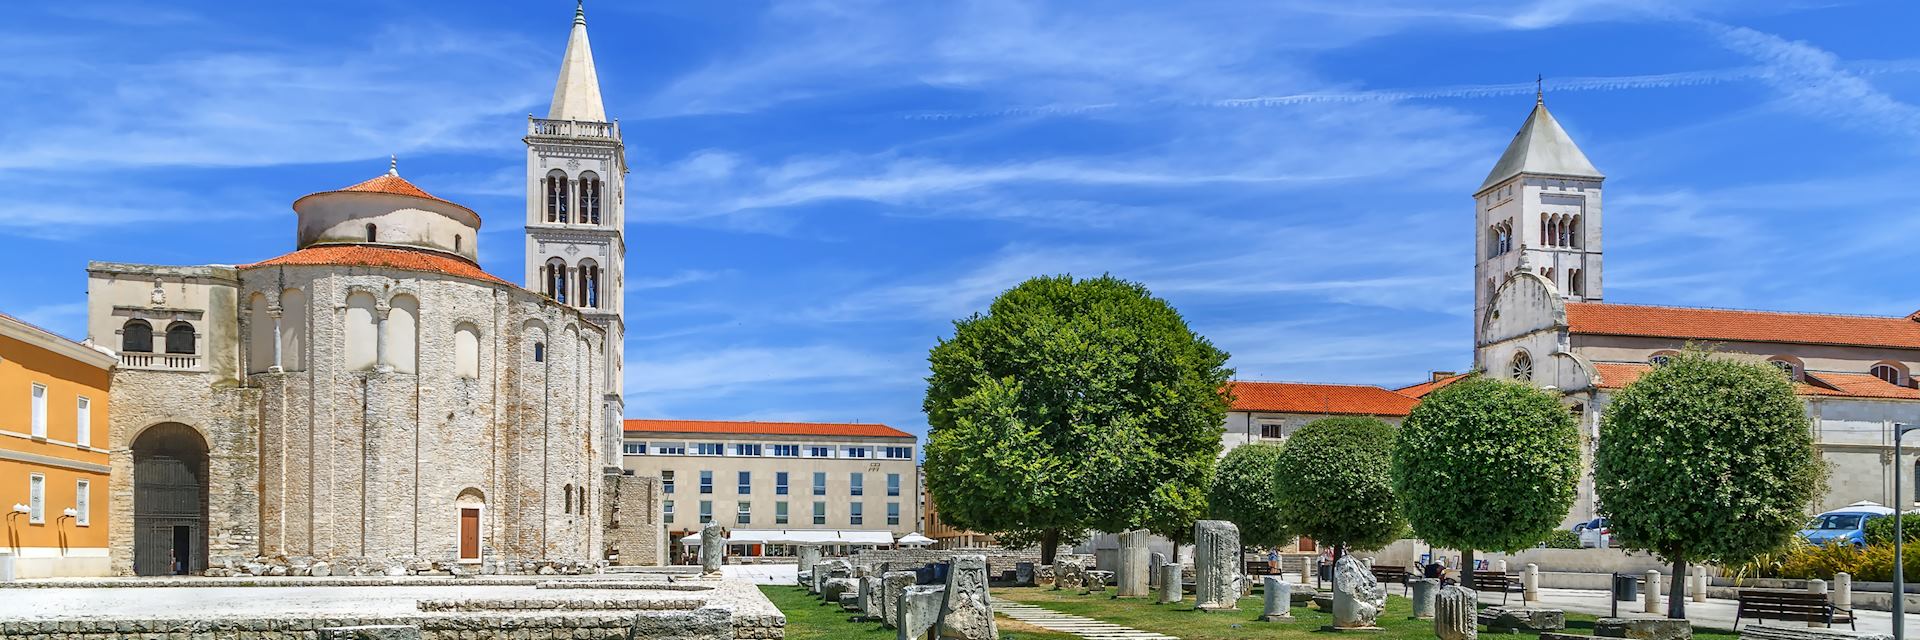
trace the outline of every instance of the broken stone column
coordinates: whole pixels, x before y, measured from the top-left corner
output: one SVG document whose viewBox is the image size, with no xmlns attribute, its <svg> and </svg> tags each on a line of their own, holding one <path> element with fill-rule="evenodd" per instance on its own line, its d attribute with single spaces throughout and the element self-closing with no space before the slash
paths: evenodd
<svg viewBox="0 0 1920 640">
<path fill-rule="evenodd" d="M 1080 559 L 1076 557 L 1058 557 L 1054 566 L 1054 589 L 1078 589 L 1084 586 L 1086 578 L 1085 570 Z"/>
<path fill-rule="evenodd" d="M 998 633 L 989 599 L 986 556 L 982 555 L 958 555 L 952 559 L 945 589 L 946 593 L 936 628 L 940 640 L 998 640 Z"/>
<path fill-rule="evenodd" d="M 881 577 L 881 607 L 880 618 L 886 626 L 893 627 L 897 625 L 898 615 L 896 609 L 899 605 L 900 598 L 907 588 L 915 585 L 917 574 L 911 571 L 896 571 L 884 573 Z"/>
<path fill-rule="evenodd" d="M 700 554 L 702 573 L 703 577 L 719 577 L 723 574 L 721 568 L 726 548 L 726 537 L 719 523 L 715 522 L 709 522 L 702 528 Z"/>
<path fill-rule="evenodd" d="M 1158 603 L 1169 604 L 1181 602 L 1184 598 L 1183 583 L 1179 564 L 1168 562 L 1159 566 L 1160 579 Z"/>
<path fill-rule="evenodd" d="M 1385 603 L 1385 589 L 1365 565 L 1350 555 L 1346 555 L 1335 563 L 1335 577 L 1332 596 L 1333 614 L 1333 627 L 1339 629 L 1367 629 L 1376 628 L 1377 617 Z"/>
<path fill-rule="evenodd" d="M 1240 568 L 1240 536 L 1236 525 L 1229 521 L 1215 520 L 1199 520 L 1195 525 L 1196 610 L 1236 610 L 1240 587 L 1238 579 Z"/>
<path fill-rule="evenodd" d="M 814 594 L 818 595 L 821 591 L 824 584 L 829 577 L 830 564 L 823 562 L 818 562 L 812 565 L 812 570 L 809 575 L 810 581 L 809 590 Z"/>
<path fill-rule="evenodd" d="M 1118 598 L 1136 598 L 1149 597 L 1150 565 L 1149 532 L 1145 530 L 1134 530 L 1121 533 L 1119 539 L 1118 566 L 1115 575 Z"/>
<path fill-rule="evenodd" d="M 1148 582 L 1149 580 L 1148 589 L 1158 588 L 1160 577 L 1160 567 L 1166 563 L 1165 554 L 1154 552 L 1149 555 L 1149 560 L 1147 564 Z"/>
<path fill-rule="evenodd" d="M 892 621 L 897 633 L 896 640 L 919 640 L 928 635 L 937 623 L 944 599 L 945 587 L 936 585 L 915 585 L 904 588 L 896 604 L 896 613 Z"/>
<path fill-rule="evenodd" d="M 1291 604 L 1291 585 L 1275 576 L 1265 576 L 1263 580 L 1264 602 L 1263 612 L 1260 619 L 1269 622 L 1291 620 L 1290 608 Z"/>
<path fill-rule="evenodd" d="M 822 583 L 821 598 L 828 603 L 837 604 L 842 603 L 842 595 L 855 594 L 858 587 L 854 579 L 848 578 L 831 578 Z"/>
<path fill-rule="evenodd" d="M 802 545 L 799 550 L 798 561 L 798 565 L 803 571 L 808 569 L 821 562 L 821 548 L 817 545 Z"/>
<path fill-rule="evenodd" d="M 1440 588 L 1440 583 L 1439 579 L 1423 578 L 1411 578 L 1408 582 L 1411 596 L 1413 615 L 1414 619 L 1433 619 L 1435 615 L 1435 600 Z"/>
<path fill-rule="evenodd" d="M 1435 600 L 1435 633 L 1440 640 L 1476 640 L 1478 627 L 1477 610 L 1477 593 L 1467 588 L 1455 584 L 1441 589 Z"/>
<path fill-rule="evenodd" d="M 859 578 L 859 590 L 858 599 L 861 616 L 868 619 L 877 619 L 882 617 L 881 607 L 882 597 L 881 588 L 882 590 L 881 577 L 870 575 Z"/>
</svg>

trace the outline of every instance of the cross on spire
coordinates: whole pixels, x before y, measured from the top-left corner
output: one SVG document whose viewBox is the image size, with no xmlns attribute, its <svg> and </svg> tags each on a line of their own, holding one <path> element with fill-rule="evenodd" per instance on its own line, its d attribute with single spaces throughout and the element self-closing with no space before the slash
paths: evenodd
<svg viewBox="0 0 1920 640">
<path fill-rule="evenodd" d="M 1536 81 L 1536 104 L 1544 104 L 1544 78 L 1543 74 L 1537 74 Z"/>
</svg>

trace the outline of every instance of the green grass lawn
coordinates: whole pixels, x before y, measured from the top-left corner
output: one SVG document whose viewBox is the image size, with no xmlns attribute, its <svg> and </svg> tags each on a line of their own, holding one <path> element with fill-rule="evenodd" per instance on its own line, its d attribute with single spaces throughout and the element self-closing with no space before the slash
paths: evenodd
<svg viewBox="0 0 1920 640">
<path fill-rule="evenodd" d="M 1183 603 L 1172 605 L 1153 604 L 1151 599 L 1120 600 L 1098 595 L 1081 596 L 1069 591 L 1055 591 L 1045 587 L 993 589 L 994 597 L 1031 604 L 1060 612 L 1084 616 L 1138 629 L 1172 635 L 1188 640 L 1307 638 L 1314 634 L 1327 638 L 1334 633 L 1320 630 L 1331 623 L 1331 614 L 1298 605 L 1291 610 L 1296 620 L 1290 622 L 1262 622 L 1258 620 L 1263 604 L 1259 596 L 1241 599 L 1239 611 L 1197 612 L 1190 594 Z M 1430 640 L 1435 636 L 1431 620 L 1411 620 L 1411 601 L 1397 595 L 1390 595 L 1386 610 L 1377 619 L 1384 632 L 1347 635 L 1382 640 Z M 1594 616 L 1568 612 L 1568 633 L 1591 635 Z M 1732 632 L 1713 629 L 1695 629 L 1695 636 L 1712 640 L 1731 640 L 1736 637 Z"/>
<path fill-rule="evenodd" d="M 876 622 L 853 622 L 851 614 L 844 611 L 837 605 L 828 605 L 799 586 L 775 586 L 761 585 L 760 589 L 787 618 L 785 638 L 789 640 L 839 640 L 843 639 L 890 640 L 896 637 L 896 631 Z M 1014 629 L 1020 624 L 1001 617 L 1000 622 L 1002 640 L 1075 640 L 1079 636 L 1047 632 L 1036 632 Z"/>
</svg>

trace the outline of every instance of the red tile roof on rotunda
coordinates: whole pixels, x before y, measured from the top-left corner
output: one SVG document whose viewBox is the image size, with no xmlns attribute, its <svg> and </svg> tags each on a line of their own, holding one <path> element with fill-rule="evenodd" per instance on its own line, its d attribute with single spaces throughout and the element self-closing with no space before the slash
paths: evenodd
<svg viewBox="0 0 1920 640">
<path fill-rule="evenodd" d="M 325 244 L 311 246 L 288 254 L 240 267 L 249 268 L 272 266 L 310 266 L 315 265 L 380 267 L 450 275 L 503 284 L 510 284 L 486 272 L 473 263 L 438 252 L 395 247 L 352 244 Z"/>
</svg>

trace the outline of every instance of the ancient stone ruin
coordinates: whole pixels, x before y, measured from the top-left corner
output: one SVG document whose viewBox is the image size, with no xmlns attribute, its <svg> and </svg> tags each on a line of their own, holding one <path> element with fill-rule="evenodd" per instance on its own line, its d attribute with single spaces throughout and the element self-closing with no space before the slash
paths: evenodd
<svg viewBox="0 0 1920 640">
<path fill-rule="evenodd" d="M 1195 523 L 1195 582 L 1196 609 L 1203 611 L 1236 609 L 1241 592 L 1240 579 L 1240 538 L 1237 526 L 1231 522 L 1218 520 L 1202 520 Z"/>
<path fill-rule="evenodd" d="M 1435 633 L 1440 640 L 1476 640 L 1478 631 L 1477 624 L 1477 594 L 1470 589 L 1456 585 L 1451 585 L 1442 588 L 1436 598 L 1434 623 Z"/>
<path fill-rule="evenodd" d="M 1352 555 L 1345 555 L 1336 562 L 1332 591 L 1333 627 L 1339 629 L 1361 629 L 1376 628 L 1377 615 L 1385 607 L 1386 591 L 1367 567 Z"/>
</svg>

